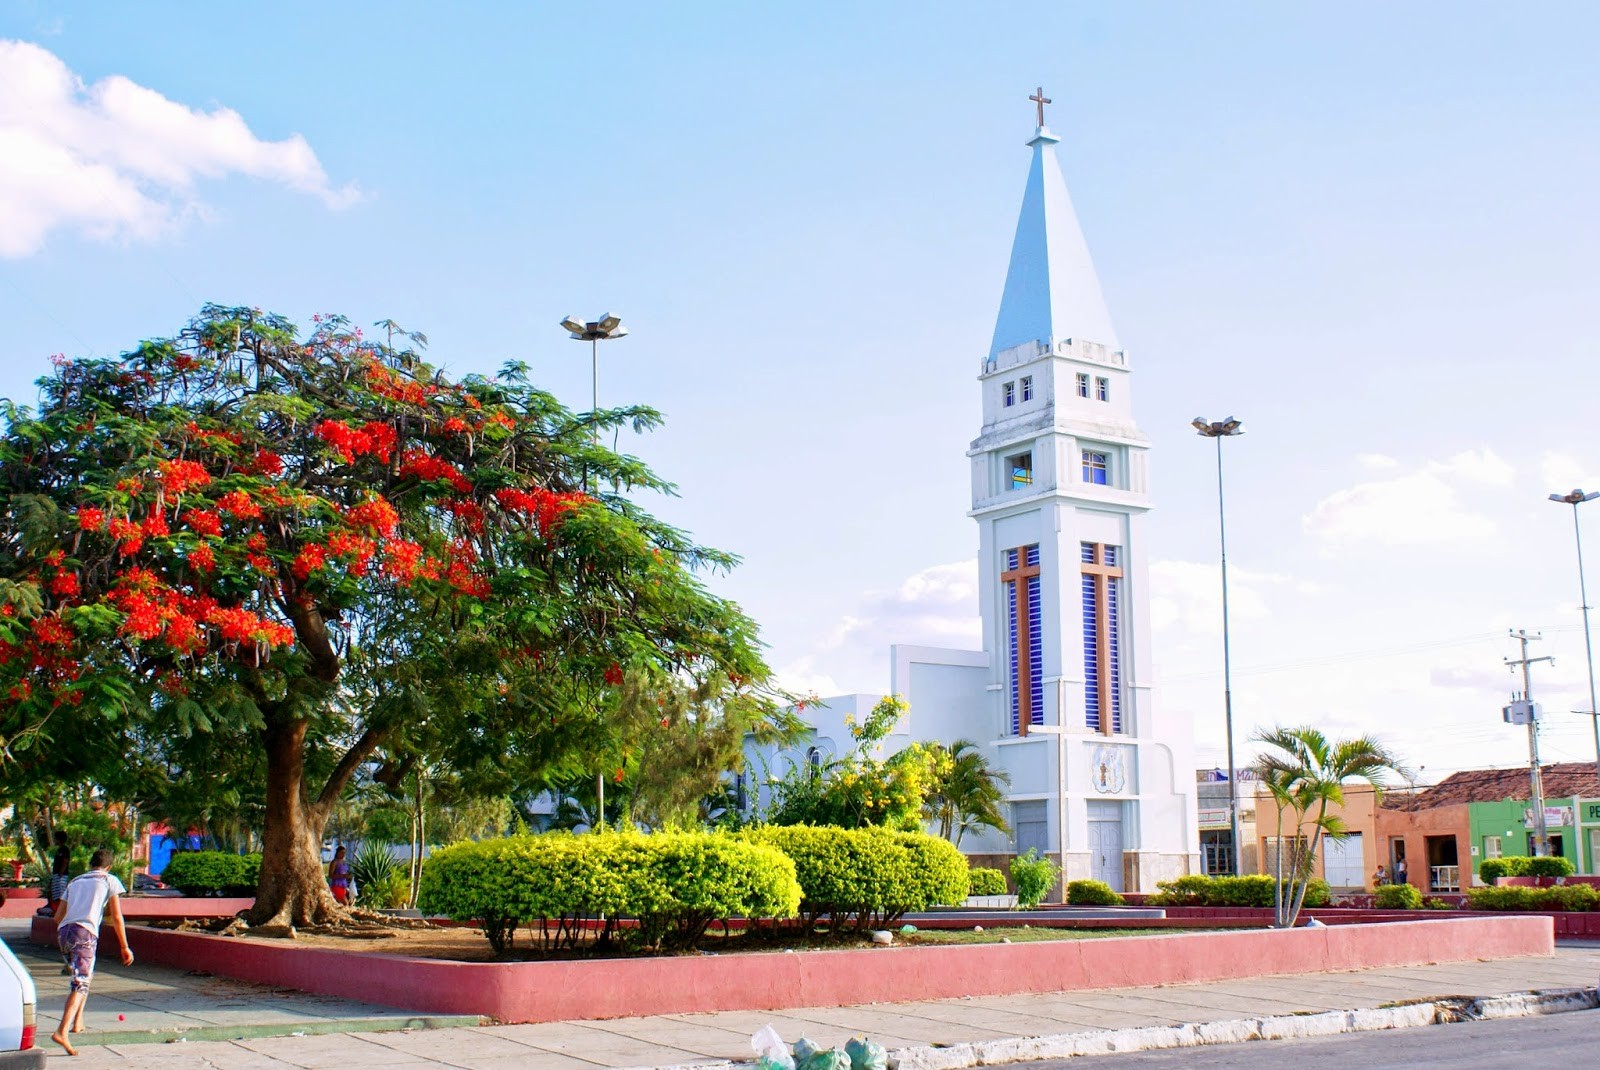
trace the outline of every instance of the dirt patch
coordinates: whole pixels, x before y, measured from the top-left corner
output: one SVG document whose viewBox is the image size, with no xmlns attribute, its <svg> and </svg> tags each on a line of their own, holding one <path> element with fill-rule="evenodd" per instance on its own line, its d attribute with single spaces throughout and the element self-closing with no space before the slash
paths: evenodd
<svg viewBox="0 0 1600 1070">
<path fill-rule="evenodd" d="M 411 922 L 405 927 L 386 927 L 372 923 L 336 930 L 296 930 L 291 940 L 297 946 L 467 962 L 524 961 L 567 961 L 597 958 L 642 957 L 652 954 L 591 942 L 575 948 L 548 950 L 541 948 L 537 934 L 519 929 L 511 951 L 498 957 L 481 931 L 472 927 L 431 925 Z M 952 944 L 1011 943 L 1163 935 L 1176 930 L 1102 929 L 1073 929 L 1024 926 L 971 929 L 924 929 L 909 934 L 895 933 L 894 946 L 935 946 Z M 808 938 L 791 930 L 780 933 L 714 929 L 703 938 L 698 949 L 683 954 L 780 953 L 787 950 L 814 949 L 860 949 L 874 946 L 868 937 L 815 935 Z M 232 926 L 231 938 L 279 944 L 282 937 L 256 936 Z M 190 931 L 225 931 L 219 926 L 192 922 L 158 926 Z"/>
</svg>

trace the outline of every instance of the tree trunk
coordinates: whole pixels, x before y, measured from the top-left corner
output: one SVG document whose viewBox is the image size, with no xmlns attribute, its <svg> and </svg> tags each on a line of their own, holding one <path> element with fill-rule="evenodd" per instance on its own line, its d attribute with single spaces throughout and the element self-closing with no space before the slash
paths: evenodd
<svg viewBox="0 0 1600 1070">
<path fill-rule="evenodd" d="M 328 813 L 308 801 L 304 779 L 304 744 L 308 721 L 270 718 L 262 734 L 267 760 L 267 782 L 262 861 L 255 905 L 247 916 L 252 927 L 267 924 L 302 926 L 333 923 L 346 916 L 327 885 L 321 858 L 322 836 Z"/>
</svg>

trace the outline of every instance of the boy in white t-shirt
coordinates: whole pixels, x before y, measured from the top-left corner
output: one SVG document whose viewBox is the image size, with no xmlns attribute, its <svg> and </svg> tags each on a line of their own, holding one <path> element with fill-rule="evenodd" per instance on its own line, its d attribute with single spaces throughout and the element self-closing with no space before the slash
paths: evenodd
<svg viewBox="0 0 1600 1070">
<path fill-rule="evenodd" d="M 57 944 L 72 975 L 70 988 L 60 1026 L 51 1038 L 70 1055 L 78 1054 L 68 1039 L 68 1033 L 83 1032 L 83 1014 L 94 969 L 99 931 L 103 919 L 107 917 L 119 942 L 122 964 L 131 966 L 134 956 L 128 945 L 119 898 L 126 890 L 118 878 L 108 871 L 114 857 L 108 849 L 98 849 L 90 858 L 90 870 L 69 882 L 64 898 L 56 904 Z"/>
</svg>

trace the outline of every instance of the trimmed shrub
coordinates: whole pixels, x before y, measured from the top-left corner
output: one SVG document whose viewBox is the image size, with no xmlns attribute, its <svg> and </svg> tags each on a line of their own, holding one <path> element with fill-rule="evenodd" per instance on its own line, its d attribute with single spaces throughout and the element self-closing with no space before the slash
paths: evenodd
<svg viewBox="0 0 1600 1070">
<path fill-rule="evenodd" d="M 1575 871 L 1575 866 L 1571 860 L 1563 856 L 1529 857 L 1525 871 L 1527 876 L 1534 877 L 1563 877 L 1573 875 Z"/>
<path fill-rule="evenodd" d="M 1492 885 L 1499 877 L 1520 875 L 1521 869 L 1517 864 L 1527 860 L 1516 856 L 1502 856 L 1502 857 L 1483 859 L 1479 864 L 1479 875 L 1487 884 Z"/>
<path fill-rule="evenodd" d="M 1010 867 L 1011 877 L 1017 888 L 1018 906 L 1023 909 L 1031 909 L 1038 906 L 1060 877 L 1059 867 L 1047 858 L 1037 857 L 1037 850 L 1030 848 L 1028 852 L 1013 859 Z"/>
<path fill-rule="evenodd" d="M 963 901 L 969 886 L 968 867 L 962 854 L 946 840 L 923 833 L 899 832 L 879 827 L 850 828 L 802 826 L 767 826 L 746 834 L 751 840 L 772 846 L 792 859 L 801 892 L 800 913 L 809 931 L 825 916 L 832 932 L 888 927 L 907 911 Z"/>
<path fill-rule="evenodd" d="M 418 906 L 425 913 L 478 921 L 497 954 L 510 950 L 517 927 L 536 925 L 544 948 L 575 946 L 589 934 L 589 922 L 605 916 L 600 940 L 631 939 L 650 949 L 694 947 L 713 921 L 734 917 L 784 917 L 794 915 L 801 896 L 793 862 L 773 847 L 723 834 L 695 832 L 642 834 L 628 831 L 583 836 L 560 832 L 456 844 L 435 852 L 424 862 Z M 633 918 L 638 926 L 625 933 L 617 920 Z"/>
<path fill-rule="evenodd" d="M 1153 905 L 1233 907 L 1251 907 L 1268 908 L 1274 906 L 1274 879 L 1265 873 L 1235 876 L 1188 875 L 1171 881 L 1158 882 L 1158 892 L 1148 900 Z M 1315 878 L 1308 882 L 1303 907 L 1322 907 L 1331 903 L 1331 890 L 1326 880 Z"/>
<path fill-rule="evenodd" d="M 1544 888 L 1515 886 L 1501 886 L 1473 889 L 1467 893 L 1470 909 L 1496 911 L 1587 911 L 1600 910 L 1600 890 L 1590 885 L 1565 885 Z"/>
<path fill-rule="evenodd" d="M 998 869 L 982 867 L 972 867 L 969 872 L 969 896 L 993 896 L 1009 894 L 1009 888 L 1004 874 Z"/>
<path fill-rule="evenodd" d="M 1379 885 L 1374 892 L 1374 906 L 1380 909 L 1404 909 L 1411 910 L 1420 909 L 1423 905 L 1423 896 L 1415 886 L 1408 884 Z"/>
<path fill-rule="evenodd" d="M 175 852 L 160 875 L 163 882 L 189 896 L 221 895 L 242 896 L 254 894 L 258 881 L 261 858 L 259 854 L 239 855 L 218 851 Z"/>
<path fill-rule="evenodd" d="M 1104 882 L 1093 880 L 1077 880 L 1069 882 L 1067 889 L 1067 903 L 1074 905 L 1117 906 L 1124 905 L 1125 899 Z"/>
</svg>

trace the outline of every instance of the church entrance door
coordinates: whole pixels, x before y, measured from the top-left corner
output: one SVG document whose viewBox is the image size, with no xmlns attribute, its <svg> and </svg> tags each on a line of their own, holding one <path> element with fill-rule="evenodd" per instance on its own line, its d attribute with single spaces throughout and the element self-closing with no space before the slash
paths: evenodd
<svg viewBox="0 0 1600 1070">
<path fill-rule="evenodd" d="M 1123 891 L 1123 849 L 1121 803 L 1090 802 L 1089 806 L 1088 837 L 1092 878 L 1105 883 L 1118 892 Z"/>
</svg>

